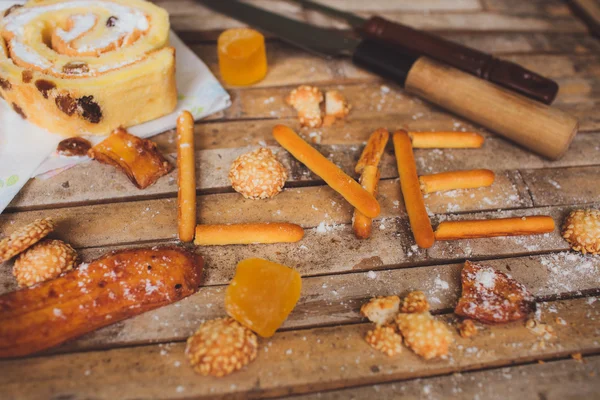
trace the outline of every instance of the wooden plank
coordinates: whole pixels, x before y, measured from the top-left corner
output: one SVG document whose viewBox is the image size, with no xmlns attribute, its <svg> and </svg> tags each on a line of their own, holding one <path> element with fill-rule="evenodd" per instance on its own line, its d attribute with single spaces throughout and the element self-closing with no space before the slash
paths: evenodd
<svg viewBox="0 0 600 400">
<path fill-rule="evenodd" d="M 304 276 L 309 276 L 376 269 L 383 269 L 455 262 L 467 259 L 487 259 L 492 255 L 497 258 L 529 255 L 569 250 L 569 246 L 560 235 L 558 227 L 555 232 L 542 235 L 464 240 L 438 243 L 426 251 L 415 246 L 406 217 L 391 217 L 376 221 L 371 239 L 362 241 L 355 238 L 349 225 L 350 215 L 325 207 L 297 217 L 302 225 L 327 213 L 338 218 L 347 218 L 346 224 L 337 224 L 328 220 L 316 228 L 306 229 L 304 238 L 300 243 L 245 246 L 209 246 L 196 249 L 204 256 L 206 263 L 205 280 L 207 284 L 225 284 L 231 278 L 236 264 L 241 260 L 253 257 L 263 257 L 295 268 Z M 161 242 L 152 241 L 159 237 L 164 241 L 174 236 L 175 228 L 164 229 L 169 224 L 174 225 L 175 218 L 166 217 L 164 225 L 150 223 L 155 210 L 151 208 L 145 221 L 139 222 L 140 216 L 137 211 L 121 212 L 114 216 L 116 222 L 99 221 L 95 216 L 86 220 L 85 215 L 70 213 L 72 219 L 59 225 L 57 236 L 77 246 L 95 247 L 80 252 L 84 260 L 91 260 L 110 250 L 134 246 L 126 242 L 136 238 L 139 243 L 135 246 L 151 246 Z M 441 219 L 473 219 L 514 217 L 543 214 L 552 216 L 559 227 L 565 215 L 575 206 L 565 206 L 489 212 L 467 213 L 454 215 L 440 214 L 431 216 L 435 227 Z M 34 212 L 17 214 L 21 219 L 19 225 L 37 216 Z M 10 264 L 4 264 L 0 270 L 6 271 L 4 282 L 9 282 Z M 404 212 L 399 207 L 396 214 L 400 215 Z M 590 205 L 597 207 L 597 203 Z"/>
<path fill-rule="evenodd" d="M 278 41 L 267 42 L 268 63 L 270 67 L 264 80 L 251 86 L 253 88 L 305 84 L 313 84 L 350 83 L 358 79 L 363 80 L 380 81 L 379 77 L 351 66 L 349 62 L 338 59 L 328 60 L 314 55 Z M 514 50 L 518 49 L 516 43 L 514 48 L 512 42 L 497 35 L 485 35 L 486 40 L 481 40 L 475 43 L 484 51 L 489 52 L 503 51 L 509 53 L 505 57 L 534 71 L 551 78 L 596 77 L 600 76 L 600 59 L 597 55 L 585 54 L 514 54 Z M 219 74 L 216 44 L 201 44 L 190 47 L 203 60 L 218 78 Z M 540 50 L 549 48 L 538 42 L 533 42 Z M 558 44 L 552 44 L 551 49 L 559 49 Z M 570 46 L 577 46 L 573 42 Z"/>
<path fill-rule="evenodd" d="M 600 175 L 600 167 L 575 167 L 573 168 L 554 168 L 550 169 L 521 171 L 523 178 L 528 186 L 535 205 L 539 206 L 553 204 L 583 204 L 596 202 L 600 196 L 600 187 L 598 184 L 598 178 Z"/>
<path fill-rule="evenodd" d="M 432 0 L 421 2 L 397 1 L 364 3 L 356 0 L 347 7 L 338 3 L 333 6 L 350 10 L 364 17 L 368 17 L 375 13 L 384 13 L 387 18 L 422 29 L 437 30 L 520 31 L 584 32 L 586 27 L 569 13 L 538 15 L 509 15 L 492 12 L 476 12 L 480 7 L 476 0 L 463 0 L 459 2 L 443 2 Z M 159 0 L 155 2 L 169 11 L 174 30 L 197 31 L 221 30 L 244 25 L 230 18 L 223 16 L 189 0 L 167 1 Z M 322 26 L 340 29 L 349 29 L 348 25 L 341 21 L 334 21 L 329 17 L 311 10 L 303 10 L 295 4 L 278 1 L 260 0 L 248 0 L 251 4 L 292 18 Z"/>
<path fill-rule="evenodd" d="M 425 119 L 440 109 L 413 96 L 396 86 L 382 80 L 371 81 L 340 85 L 319 85 L 320 89 L 324 90 L 335 89 L 341 90 L 353 107 L 349 118 L 361 118 L 372 117 L 377 114 L 389 114 L 410 115 L 412 119 Z M 231 91 L 233 105 L 225 113 L 227 119 L 236 119 L 241 118 L 248 119 L 287 118 L 296 117 L 296 111 L 285 103 L 285 98 L 294 87 L 275 87 L 273 88 L 256 88 Z M 597 100 L 600 96 L 600 85 L 596 79 L 576 78 L 556 79 L 561 88 L 555 105 L 559 107 L 580 102 Z M 346 74 L 350 74 L 349 69 L 356 68 L 349 64 L 345 64 Z"/>
<path fill-rule="evenodd" d="M 160 197 L 173 197 L 176 192 L 176 170 L 161 179 L 154 185 L 142 191 L 135 188 L 122 173 L 112 167 L 90 162 L 75 167 L 48 180 L 31 180 L 12 201 L 8 208 L 11 212 L 31 209 L 106 202 L 113 200 L 137 200 Z M 449 149 L 441 150 L 415 150 L 419 173 L 425 174 L 453 170 L 483 168 L 493 169 L 502 168 L 507 170 L 587 166 L 597 164 L 600 156 L 600 134 L 578 135 L 564 157 L 557 162 L 550 162 L 517 147 L 508 142 L 489 135 L 482 149 L 474 150 Z M 345 125 L 345 129 L 323 128 L 313 131 L 319 133 L 323 144 L 315 146 L 325 155 L 353 177 L 355 165 L 363 146 L 355 144 L 368 138 L 373 126 L 379 124 L 393 128 L 393 120 L 369 120 L 358 121 Z M 262 121 L 264 122 L 203 124 L 196 126 L 196 137 L 199 147 L 206 144 L 208 148 L 222 146 L 235 145 L 243 133 L 247 133 L 246 139 L 251 143 L 275 143 L 270 134 L 272 128 L 278 121 Z M 232 162 L 238 155 L 257 147 L 249 146 L 241 148 L 200 150 L 196 152 L 198 176 L 197 188 L 201 194 L 232 191 L 226 175 Z M 279 147 L 271 146 L 289 172 L 288 186 L 320 184 L 316 177 Z M 397 170 L 391 146 L 384 156 L 381 164 L 382 178 L 397 178 Z M 173 134 L 167 133 L 154 138 L 162 151 L 173 156 L 176 151 Z M 448 120 L 446 126 L 438 125 L 442 129 L 466 129 L 462 123 Z M 217 141 L 209 144 L 210 139 L 207 134 L 210 130 Z M 413 129 L 428 126 L 423 121 L 420 125 L 412 124 Z M 513 175 L 512 181 L 516 184 L 519 179 Z M 501 175 L 508 171 L 499 171 Z M 100 184 L 103 190 L 97 190 Z"/>
<path fill-rule="evenodd" d="M 516 14 L 533 15 L 542 15 L 565 16 L 571 15 L 570 11 L 565 2 L 558 0 L 529 0 L 525 2 L 518 0 L 482 0 L 484 8 L 487 10 L 502 13 Z"/>
<path fill-rule="evenodd" d="M 513 15 L 502 13 L 488 12 L 466 13 L 462 12 L 444 13 L 418 13 L 389 11 L 385 13 L 385 18 L 419 29 L 434 31 L 507 31 L 530 32 L 583 32 L 587 29 L 581 22 L 570 14 L 558 16 Z M 322 14 L 312 11 L 307 11 L 307 18 L 308 22 L 324 27 L 339 29 L 350 29 L 349 25 L 342 21 L 334 20 Z M 369 17 L 372 13 L 364 12 L 356 13 L 364 17 Z"/>
<path fill-rule="evenodd" d="M 600 4 L 595 0 L 571 0 L 567 2 L 571 7 L 574 13 L 582 19 L 586 24 L 589 28 L 592 33 L 596 36 L 600 36 Z"/>
<path fill-rule="evenodd" d="M 198 376 L 187 365 L 184 354 L 184 343 L 144 346 L 105 351 L 80 353 L 0 362 L 0 383 L 5 397 L 23 399 L 44 397 L 95 398 L 162 398 L 242 396 L 274 396 L 401 380 L 483 368 L 506 366 L 562 357 L 578 352 L 584 355 L 598 351 L 598 331 L 600 327 L 600 302 L 583 299 L 540 303 L 539 320 L 553 327 L 557 339 L 544 341 L 525 327 L 522 322 L 487 328 L 473 338 L 463 339 L 455 335 L 456 343 L 448 360 L 424 361 L 408 350 L 396 357 L 388 357 L 370 348 L 362 338 L 371 325 L 363 324 L 277 333 L 273 338 L 259 340 L 259 354 L 255 362 L 235 374 L 219 379 Z M 452 316 L 442 316 L 441 320 L 451 323 Z"/>
<path fill-rule="evenodd" d="M 457 11 L 477 11 L 482 9 L 482 6 L 478 0 L 456 0 L 452 1 L 436 0 L 425 0 L 417 2 L 409 0 L 379 0 L 375 2 L 366 3 L 361 0 L 320 0 L 319 2 L 328 6 L 352 12 L 363 11 L 373 12 L 378 11 L 436 11 L 440 12 Z M 302 6 L 291 2 L 284 4 L 279 0 L 247 0 L 248 3 L 264 8 L 270 9 L 279 12 L 289 12 L 293 11 L 298 12 L 302 10 Z M 185 0 L 153 0 L 154 3 L 170 11 L 181 14 L 197 12 L 198 10 L 193 4 Z"/>
<path fill-rule="evenodd" d="M 453 399 L 474 399 L 503 400 L 507 398 L 535 399 L 595 398 L 600 391 L 600 381 L 597 376 L 600 365 L 600 356 L 591 356 L 580 362 L 570 359 L 539 364 L 538 363 L 515 367 L 508 367 L 483 371 L 461 373 L 426 379 L 420 379 L 323 392 L 293 397 L 297 400 L 312 400 L 365 399 L 376 398 L 380 400 L 389 400 L 401 397 L 408 399 L 430 398 L 434 399 L 443 398 L 451 394 Z"/>
<path fill-rule="evenodd" d="M 0 215 L 0 229 L 8 235 L 16 227 L 43 216 L 50 216 L 59 221 L 58 234 L 77 247 L 85 247 L 124 243 L 134 240 L 139 241 L 167 240 L 176 238 L 177 212 L 173 198 L 104 204 L 69 208 L 67 213 L 64 208 Z M 323 222 L 329 224 L 345 224 L 351 221 L 353 209 L 342 197 L 327 186 L 289 188 L 271 200 L 260 202 L 261 207 L 257 207 L 257 201 L 245 199 L 237 193 L 229 193 L 199 196 L 198 219 L 200 223 L 286 222 L 297 223 L 306 228 L 316 227 Z M 432 212 L 465 211 L 488 209 L 509 208 L 528 205 L 528 194 L 524 188 L 519 192 L 514 174 L 499 174 L 497 185 L 468 191 L 457 191 L 446 194 L 433 194 L 428 197 L 427 205 Z M 386 180 L 380 183 L 379 198 L 383 211 L 377 220 L 405 216 L 397 180 Z M 454 199 L 451 204 L 446 204 L 449 197 Z"/>
<path fill-rule="evenodd" d="M 175 170 L 144 191 L 136 189 L 121 172 L 113 167 L 90 162 L 71 169 L 63 173 L 58 177 L 45 180 L 31 180 L 15 198 L 9 207 L 9 211 L 108 202 L 112 200 L 127 200 L 174 196 L 177 191 L 176 181 L 177 171 Z M 195 153 L 198 172 L 197 188 L 202 194 L 211 193 L 233 192 L 228 177 L 229 167 L 236 157 L 255 147 L 220 150 L 206 150 Z M 287 187 L 322 184 L 321 180 L 279 147 L 271 147 L 289 172 Z M 354 168 L 363 146 L 350 146 L 327 145 L 316 147 L 351 176 L 355 175 Z M 494 186 L 469 193 L 463 193 L 462 198 L 475 193 L 482 193 L 482 197 L 499 198 L 501 201 L 493 200 L 499 207 L 503 207 L 502 194 L 507 198 L 518 194 L 510 187 L 516 185 L 520 179 L 514 172 L 498 171 L 498 180 Z M 382 179 L 394 178 L 398 176 L 394 158 L 389 152 L 385 157 L 381 168 Z M 449 165 L 439 161 L 429 163 L 420 157 L 421 169 L 423 173 L 449 169 Z M 98 185 L 102 185 L 102 191 L 98 191 Z M 436 199 L 441 195 L 437 194 L 431 197 Z M 89 177 L 94 177 L 91 183 Z M 439 156 L 438 152 L 433 153 Z"/>
<path fill-rule="evenodd" d="M 461 293 L 460 274 L 462 263 L 414 268 L 383 270 L 327 276 L 304 277 L 301 300 L 283 325 L 284 330 L 297 329 L 353 323 L 364 321 L 359 312 L 360 306 L 373 297 L 393 294 L 404 295 L 411 290 L 422 290 L 430 301 L 433 312 L 438 313 L 453 309 Z M 183 341 L 194 332 L 197 326 L 204 321 L 225 315 L 224 304 L 225 286 L 204 286 L 196 294 L 179 302 L 118 323 L 96 331 L 50 351 L 56 353 L 112 348 L 144 343 L 164 343 L 174 341 Z M 583 292 L 600 294 L 600 258 L 564 252 L 544 255 L 482 261 L 483 265 L 488 265 L 511 275 L 529 289 L 538 299 L 568 298 Z M 227 272 L 233 275 L 233 267 Z"/>
<path fill-rule="evenodd" d="M 580 54 L 592 53 L 596 52 L 600 43 L 593 37 L 587 34 L 579 33 L 554 33 L 548 32 L 530 33 L 508 32 L 481 32 L 469 33 L 450 32 L 442 34 L 445 38 L 482 51 L 492 53 L 499 55 L 507 54 L 524 53 L 528 54 L 535 53 L 557 53 Z M 521 2 L 520 3 L 527 4 L 527 2 Z"/>
</svg>

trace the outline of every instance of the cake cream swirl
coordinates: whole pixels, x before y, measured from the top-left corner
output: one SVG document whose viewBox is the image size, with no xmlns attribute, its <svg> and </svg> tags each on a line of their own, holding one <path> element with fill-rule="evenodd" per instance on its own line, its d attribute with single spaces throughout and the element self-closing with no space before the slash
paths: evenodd
<svg viewBox="0 0 600 400">
<path fill-rule="evenodd" d="M 63 67 L 76 57 L 78 62 L 85 63 L 90 67 L 78 73 L 87 76 L 99 74 L 137 62 L 150 50 L 148 44 L 154 45 L 156 38 L 164 36 L 164 32 L 159 32 L 157 28 L 166 24 L 151 24 L 149 16 L 143 9 L 111 1 L 71 0 L 62 2 L 47 1 L 15 9 L 0 21 L 0 28 L 7 47 L 9 57 L 17 66 L 42 71 L 57 76 L 73 75 L 65 72 Z M 123 49 L 128 49 L 126 55 Z"/>
</svg>

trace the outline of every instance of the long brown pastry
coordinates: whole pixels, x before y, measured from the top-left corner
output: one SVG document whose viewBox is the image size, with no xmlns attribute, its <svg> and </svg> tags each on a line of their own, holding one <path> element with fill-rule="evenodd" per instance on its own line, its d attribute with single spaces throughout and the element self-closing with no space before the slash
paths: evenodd
<svg viewBox="0 0 600 400">
<path fill-rule="evenodd" d="M 361 174 L 360 183 L 366 191 L 375 196 L 380 177 L 380 172 L 378 167 L 389 138 L 389 133 L 385 128 L 380 128 L 372 133 L 366 145 L 356 166 L 355 171 Z M 371 235 L 372 227 L 372 219 L 364 215 L 356 208 L 352 220 L 352 224 L 355 235 L 360 239 L 366 239 Z"/>
<path fill-rule="evenodd" d="M 0 358 L 23 356 L 47 349 L 102 327 L 182 299 L 196 292 L 201 282 L 203 261 L 200 256 L 175 247 L 124 250 L 110 253 L 88 264 L 84 264 L 54 280 L 32 287 L 0 296 Z"/>
<path fill-rule="evenodd" d="M 435 240 L 434 234 L 429 217 L 426 210 L 418 179 L 412 145 L 409 137 L 405 131 L 398 131 L 393 134 L 393 139 L 402 193 L 409 218 L 411 228 L 417 245 L 422 248 L 429 248 L 434 244 Z"/>
<path fill-rule="evenodd" d="M 283 243 L 287 243 L 300 241 L 304 235 L 304 230 L 299 225 L 288 223 L 248 223 L 244 224 L 236 224 L 196 225 L 194 244 L 207 246 L 214 245 L 258 244 Z"/>
<path fill-rule="evenodd" d="M 555 228 L 554 220 L 548 216 L 531 216 L 529 217 L 522 217 L 497 219 L 479 220 L 453 221 L 445 221 L 440 223 L 435 233 L 436 240 L 455 240 L 471 238 L 482 238 L 504 236 L 514 236 L 542 234 L 552 232 Z"/>
<path fill-rule="evenodd" d="M 278 143 L 294 156 L 298 160 L 320 177 L 334 190 L 344 197 L 349 203 L 365 215 L 371 218 L 377 217 L 380 213 L 380 205 L 372 194 L 368 192 L 357 182 L 346 174 L 337 166 L 330 161 L 300 137 L 289 127 L 282 125 L 276 125 L 273 129 L 273 134 Z"/>
</svg>

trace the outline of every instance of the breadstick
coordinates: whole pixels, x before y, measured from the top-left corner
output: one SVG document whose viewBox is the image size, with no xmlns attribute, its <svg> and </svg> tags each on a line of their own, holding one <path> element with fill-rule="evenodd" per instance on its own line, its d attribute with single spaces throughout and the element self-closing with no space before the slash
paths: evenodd
<svg viewBox="0 0 600 400">
<path fill-rule="evenodd" d="M 408 134 L 412 141 L 413 148 L 479 148 L 483 145 L 484 139 L 481 135 L 471 132 L 409 132 Z"/>
<path fill-rule="evenodd" d="M 372 228 L 372 219 L 363 214 L 355 208 L 352 223 L 353 229 L 356 236 L 360 239 L 365 239 L 370 236 Z M 377 186 L 380 178 L 380 171 L 376 166 L 366 165 L 362 172 L 360 182 L 363 188 L 375 196 L 377 190 Z"/>
<path fill-rule="evenodd" d="M 554 220 L 548 216 L 533 216 L 529 217 L 481 220 L 461 221 L 446 221 L 440 223 L 435 233 L 436 240 L 454 240 L 470 238 L 481 238 L 503 236 L 509 236 L 530 235 L 548 233 L 554 231 L 555 227 Z"/>
<path fill-rule="evenodd" d="M 247 224 L 211 225 L 196 225 L 196 235 L 194 241 L 194 245 L 222 245 L 245 244 L 261 244 L 291 242 L 296 242 L 302 239 L 304 235 L 304 230 L 298 225 L 287 223 L 251 223 Z"/>
<path fill-rule="evenodd" d="M 380 128 L 371 134 L 365 147 L 355 168 L 356 173 L 361 174 L 366 165 L 378 166 L 386 146 L 389 138 L 389 134 L 387 130 L 383 128 Z"/>
<path fill-rule="evenodd" d="M 196 188 L 195 167 L 194 144 L 194 120 L 192 115 L 187 111 L 183 111 L 177 119 L 178 157 L 177 156 L 178 178 L 178 229 L 179 239 L 184 242 L 191 242 L 194 238 L 194 231 L 196 224 Z"/>
<path fill-rule="evenodd" d="M 445 191 L 457 189 L 463 189 L 483 187 L 492 185 L 495 179 L 495 175 L 493 171 L 485 169 L 481 169 L 477 170 L 471 170 L 447 172 L 429 175 L 420 176 L 419 178 L 421 189 L 424 194 L 440 191 Z"/>
<path fill-rule="evenodd" d="M 424 248 L 428 248 L 432 246 L 435 240 L 433 230 L 426 210 L 417 175 L 415 161 L 410 138 L 405 131 L 398 131 L 393 134 L 393 139 L 402 193 L 409 218 L 412 232 L 419 247 Z"/>
<path fill-rule="evenodd" d="M 377 217 L 380 212 L 380 206 L 374 196 L 362 188 L 360 184 L 346 174 L 339 168 L 301 138 L 289 127 L 282 125 L 276 125 L 273 130 L 273 134 L 278 143 L 313 172 L 324 180 L 330 187 L 341 195 L 353 206 L 367 216 L 373 218 Z"/>
</svg>

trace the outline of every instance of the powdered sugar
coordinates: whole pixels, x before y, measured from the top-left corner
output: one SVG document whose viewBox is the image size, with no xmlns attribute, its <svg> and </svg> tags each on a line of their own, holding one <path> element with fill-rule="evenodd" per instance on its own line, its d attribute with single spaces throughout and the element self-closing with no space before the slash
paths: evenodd
<svg viewBox="0 0 600 400">
<path fill-rule="evenodd" d="M 487 289 L 493 289 L 495 285 L 495 272 L 491 268 L 487 268 L 479 271 L 475 274 L 475 282 L 480 285 Z"/>
</svg>

